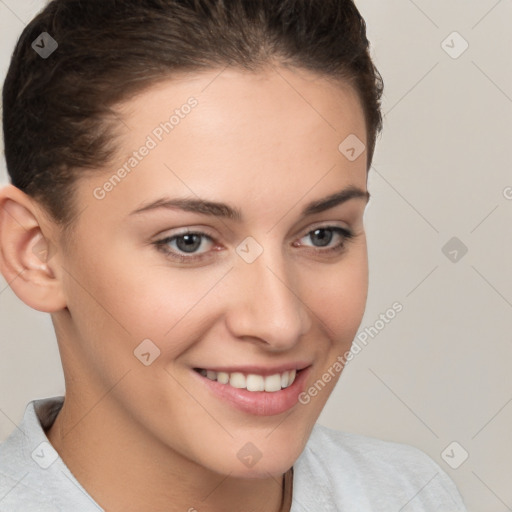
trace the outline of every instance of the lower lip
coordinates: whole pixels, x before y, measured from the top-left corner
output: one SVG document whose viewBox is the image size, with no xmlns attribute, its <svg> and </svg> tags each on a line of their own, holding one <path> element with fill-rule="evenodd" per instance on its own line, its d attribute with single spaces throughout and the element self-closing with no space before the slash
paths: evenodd
<svg viewBox="0 0 512 512">
<path fill-rule="evenodd" d="M 277 415 L 286 412 L 298 403 L 298 398 L 305 388 L 305 383 L 310 371 L 311 367 L 308 367 L 298 372 L 292 385 L 279 391 L 273 392 L 253 392 L 233 387 L 228 384 L 222 384 L 207 378 L 194 370 L 191 370 L 212 393 L 235 408 L 247 413 L 259 416 L 268 416 Z"/>
</svg>

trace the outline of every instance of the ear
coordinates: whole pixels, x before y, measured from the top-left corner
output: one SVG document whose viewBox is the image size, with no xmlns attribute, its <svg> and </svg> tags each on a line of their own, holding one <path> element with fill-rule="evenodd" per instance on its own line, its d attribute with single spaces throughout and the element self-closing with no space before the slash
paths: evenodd
<svg viewBox="0 0 512 512">
<path fill-rule="evenodd" d="M 61 283 L 57 278 L 52 266 L 57 264 L 56 251 L 56 245 L 50 241 L 51 222 L 32 198 L 13 185 L 8 185 L 0 190 L 0 271 L 15 294 L 26 304 L 36 310 L 51 313 L 64 309 L 66 304 Z"/>
</svg>

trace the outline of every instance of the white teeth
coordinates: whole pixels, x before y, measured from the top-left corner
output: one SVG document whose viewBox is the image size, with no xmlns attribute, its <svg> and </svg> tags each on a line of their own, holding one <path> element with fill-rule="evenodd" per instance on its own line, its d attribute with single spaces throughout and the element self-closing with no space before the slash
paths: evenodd
<svg viewBox="0 0 512 512">
<path fill-rule="evenodd" d="M 262 376 L 251 374 L 247 376 L 246 381 L 246 386 L 247 390 L 252 391 L 264 391 L 265 389 L 265 380 Z"/>
<path fill-rule="evenodd" d="M 251 374 L 245 375 L 239 372 L 227 373 L 201 369 L 199 373 L 211 380 L 215 380 L 222 384 L 228 384 L 233 387 L 241 389 L 246 389 L 252 392 L 276 392 L 292 385 L 296 377 L 296 369 L 264 377 L 256 374 Z"/>
<path fill-rule="evenodd" d="M 275 392 L 280 390 L 282 386 L 281 385 L 281 376 L 280 374 L 276 374 L 271 376 L 267 376 L 264 380 L 264 390 L 268 392 Z"/>
<path fill-rule="evenodd" d="M 235 372 L 230 375 L 230 378 L 229 383 L 232 387 L 239 388 L 246 388 L 246 377 L 241 373 Z"/>
<path fill-rule="evenodd" d="M 217 381 L 220 383 L 224 384 L 228 384 L 230 379 L 230 377 L 228 373 L 222 372 L 218 372 L 217 375 Z"/>
</svg>

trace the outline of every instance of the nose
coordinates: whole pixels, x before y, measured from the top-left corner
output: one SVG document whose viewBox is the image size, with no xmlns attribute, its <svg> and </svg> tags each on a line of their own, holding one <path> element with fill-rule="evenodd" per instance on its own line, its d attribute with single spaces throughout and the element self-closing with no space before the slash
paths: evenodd
<svg viewBox="0 0 512 512">
<path fill-rule="evenodd" d="M 231 274 L 233 290 L 230 294 L 232 298 L 226 315 L 228 328 L 233 336 L 266 345 L 266 349 L 278 352 L 292 348 L 311 327 L 311 311 L 301 295 L 300 282 L 293 268 L 286 264 L 282 256 L 265 250 L 254 262 L 248 263 L 242 260 L 238 261 Z"/>
</svg>

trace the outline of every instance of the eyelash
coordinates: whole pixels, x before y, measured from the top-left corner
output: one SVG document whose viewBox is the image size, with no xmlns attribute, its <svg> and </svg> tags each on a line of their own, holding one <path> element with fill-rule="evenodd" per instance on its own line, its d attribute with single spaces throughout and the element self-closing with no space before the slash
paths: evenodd
<svg viewBox="0 0 512 512">
<path fill-rule="evenodd" d="M 213 242 L 216 241 L 206 233 L 195 231 L 187 231 L 182 233 L 161 239 L 153 242 L 157 249 L 169 257 L 183 263 L 192 263 L 200 261 L 209 256 L 207 252 L 199 255 L 191 255 L 185 256 L 169 249 L 168 246 L 170 243 L 187 235 L 197 235 L 205 238 Z M 346 248 L 346 242 L 354 238 L 354 233 L 348 229 L 337 226 L 326 225 L 317 227 L 305 234 L 303 238 L 319 230 L 333 231 L 343 238 L 342 242 L 335 246 L 327 249 L 313 249 L 313 252 L 322 255 L 329 255 L 335 253 L 342 253 Z"/>
</svg>

